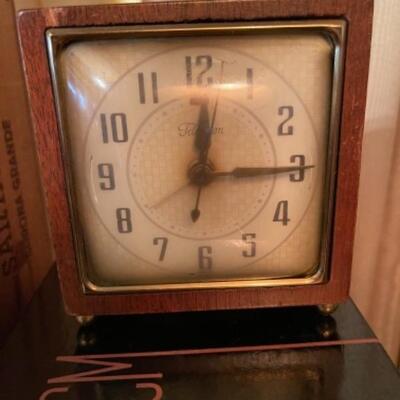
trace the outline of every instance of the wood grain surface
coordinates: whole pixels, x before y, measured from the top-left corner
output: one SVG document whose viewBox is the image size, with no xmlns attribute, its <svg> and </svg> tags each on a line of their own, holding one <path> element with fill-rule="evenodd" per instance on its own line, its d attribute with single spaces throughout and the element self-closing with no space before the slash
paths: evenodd
<svg viewBox="0 0 400 400">
<path fill-rule="evenodd" d="M 21 12 L 18 17 L 19 34 L 33 123 L 57 258 L 61 284 L 68 311 L 73 314 L 110 314 L 220 309 L 330 303 L 343 301 L 348 296 L 358 189 L 362 135 L 365 105 L 371 32 L 372 0 L 338 0 L 334 1 L 302 0 L 238 0 L 234 1 L 194 1 L 159 3 L 144 3 L 125 5 L 73 7 L 34 10 Z M 348 21 L 348 29 L 340 139 L 330 277 L 328 283 L 305 286 L 211 290 L 196 290 L 176 292 L 116 295 L 84 295 L 78 275 L 66 194 L 57 123 L 44 38 L 45 30 L 50 27 L 196 22 L 201 21 L 241 21 L 316 18 L 332 18 L 343 17 Z"/>
</svg>

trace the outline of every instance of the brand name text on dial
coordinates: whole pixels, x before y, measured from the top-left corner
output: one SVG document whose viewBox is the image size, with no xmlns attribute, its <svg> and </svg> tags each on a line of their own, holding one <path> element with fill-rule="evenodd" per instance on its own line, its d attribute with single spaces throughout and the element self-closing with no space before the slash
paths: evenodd
<svg viewBox="0 0 400 400">
<path fill-rule="evenodd" d="M 178 126 L 178 135 L 182 137 L 190 136 L 194 136 L 196 133 L 197 128 L 197 124 L 193 123 L 183 123 Z M 224 132 L 224 128 L 222 127 L 214 127 L 213 130 L 212 134 L 223 134 Z"/>
</svg>

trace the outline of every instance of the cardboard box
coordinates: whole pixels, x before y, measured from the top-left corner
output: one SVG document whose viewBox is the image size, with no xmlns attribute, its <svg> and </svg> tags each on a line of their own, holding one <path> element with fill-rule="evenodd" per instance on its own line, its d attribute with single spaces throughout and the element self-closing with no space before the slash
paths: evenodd
<svg viewBox="0 0 400 400">
<path fill-rule="evenodd" d="M 51 244 L 45 207 L 37 163 L 33 133 L 31 128 L 29 105 L 27 100 L 16 30 L 15 17 L 18 10 L 40 7 L 110 3 L 116 2 L 121 3 L 130 1 L 97 0 L 0 0 L 0 170 L 0 347 L 26 305 L 54 262 L 54 257 Z"/>
<path fill-rule="evenodd" d="M 0 52 L 1 56 L 0 67 L 0 346 L 14 324 L 53 263 L 54 258 L 52 250 L 37 163 L 33 136 L 30 124 L 30 117 L 19 53 L 15 23 L 15 13 L 12 1 L 0 0 Z"/>
</svg>

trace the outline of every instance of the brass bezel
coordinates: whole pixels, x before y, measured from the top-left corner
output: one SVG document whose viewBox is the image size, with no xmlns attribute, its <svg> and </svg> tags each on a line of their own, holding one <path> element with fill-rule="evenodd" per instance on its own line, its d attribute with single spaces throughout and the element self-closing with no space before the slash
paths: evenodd
<svg viewBox="0 0 400 400">
<path fill-rule="evenodd" d="M 46 40 L 57 115 L 66 181 L 68 201 L 71 218 L 72 232 L 76 257 L 83 293 L 88 294 L 104 294 L 154 292 L 177 290 L 212 289 L 293 286 L 317 284 L 325 282 L 329 279 L 329 263 L 334 211 L 339 129 L 341 109 L 346 32 L 347 22 L 342 19 L 315 20 L 238 23 L 215 23 L 160 25 L 60 28 L 51 28 L 46 31 Z M 206 35 L 243 34 L 253 35 L 272 31 L 291 31 L 323 33 L 331 40 L 334 48 L 330 115 L 325 187 L 324 192 L 324 210 L 321 243 L 321 254 L 319 267 L 309 275 L 288 278 L 248 279 L 225 281 L 132 285 L 100 286 L 90 281 L 85 270 L 85 253 L 79 221 L 74 206 L 74 187 L 69 158 L 62 112 L 63 104 L 61 99 L 57 73 L 57 54 L 63 47 L 75 41 L 85 40 L 111 39 L 132 37 L 143 38 L 155 37 Z"/>
</svg>

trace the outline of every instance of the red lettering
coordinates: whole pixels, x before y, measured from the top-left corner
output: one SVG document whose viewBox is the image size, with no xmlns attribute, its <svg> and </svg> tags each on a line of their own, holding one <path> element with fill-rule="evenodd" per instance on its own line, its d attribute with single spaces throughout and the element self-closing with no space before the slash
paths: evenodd
<svg viewBox="0 0 400 400">
<path fill-rule="evenodd" d="M 114 375 L 101 375 L 107 373 L 125 370 L 132 368 L 132 364 L 130 363 L 114 362 L 101 360 L 101 356 L 94 355 L 90 356 L 62 356 L 57 358 L 57 361 L 61 361 L 82 364 L 98 366 L 103 367 L 92 370 L 64 376 L 49 379 L 48 384 L 63 383 L 90 382 L 109 381 L 131 380 L 140 379 L 161 379 L 163 375 L 160 373 L 138 374 Z"/>
<path fill-rule="evenodd" d="M 39 400 L 46 400 L 50 394 L 59 393 L 64 393 L 68 392 L 69 387 L 57 387 L 59 388 L 55 388 L 49 389 L 43 393 L 42 394 L 39 398 Z"/>
<path fill-rule="evenodd" d="M 162 399 L 163 391 L 161 386 L 155 383 L 139 383 L 135 385 L 137 389 L 151 389 L 155 391 L 154 396 L 152 400 L 160 400 Z"/>
</svg>

